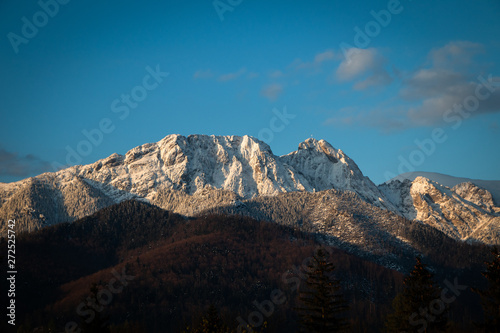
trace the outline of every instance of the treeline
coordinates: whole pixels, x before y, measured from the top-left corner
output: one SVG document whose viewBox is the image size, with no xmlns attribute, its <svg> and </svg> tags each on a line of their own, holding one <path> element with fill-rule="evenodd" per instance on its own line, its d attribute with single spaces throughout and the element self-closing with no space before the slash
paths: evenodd
<svg viewBox="0 0 500 333">
<path fill-rule="evenodd" d="M 482 322 L 470 322 L 465 329 L 449 319 L 449 313 L 453 304 L 468 287 L 455 281 L 447 283 L 446 288 L 439 286 L 434 279 L 434 275 L 423 262 L 421 257 L 416 256 L 416 262 L 412 270 L 405 276 L 402 290 L 397 294 L 392 303 L 392 311 L 385 316 L 384 332 L 473 332 L 496 333 L 500 331 L 500 253 L 495 247 L 491 252 L 490 261 L 485 262 L 485 270 L 482 274 L 488 282 L 488 287 L 483 290 L 475 288 L 472 290 L 481 297 L 481 304 L 484 314 Z M 319 333 L 357 331 L 353 323 L 347 322 L 346 317 L 349 306 L 345 299 L 339 281 L 334 275 L 335 267 L 329 258 L 327 248 L 319 247 L 309 262 L 304 272 L 304 283 L 300 288 L 298 296 L 298 305 L 295 309 L 298 318 L 296 332 Z M 220 333 L 249 332 L 264 332 L 268 324 L 261 317 L 257 319 L 249 317 L 249 323 L 242 321 L 236 330 L 227 325 L 219 315 L 215 306 L 211 304 L 207 312 L 199 322 L 194 322 L 182 332 L 203 333 L 207 332 Z M 269 300 L 259 305 L 263 308 L 271 309 L 273 305 Z M 272 300 L 278 304 L 281 300 L 277 297 Z"/>
<path fill-rule="evenodd" d="M 248 216 L 264 221 L 271 221 L 310 233 L 321 233 L 325 241 L 331 241 L 337 246 L 370 260 L 386 264 L 386 257 L 392 257 L 406 272 L 412 267 L 415 255 L 420 254 L 431 258 L 430 266 L 477 270 L 489 252 L 490 247 L 482 244 L 470 244 L 466 242 L 458 242 L 432 227 L 417 221 L 412 221 L 386 210 L 378 208 L 365 202 L 352 192 L 348 191 L 327 190 L 315 193 L 305 192 L 297 192 L 285 193 L 270 197 L 259 197 L 245 201 L 241 204 L 221 206 L 209 209 L 205 212 L 220 214 L 234 214 Z M 363 241 L 358 240 L 363 236 Z"/>
<path fill-rule="evenodd" d="M 275 305 L 271 315 L 261 314 L 267 323 L 258 327 L 266 332 L 284 332 L 295 331 L 298 319 L 296 311 L 298 295 L 295 285 L 295 281 L 304 281 L 305 259 L 311 258 L 319 244 L 314 235 L 289 226 L 257 221 L 248 217 L 236 216 L 207 215 L 189 219 L 141 202 L 130 201 L 109 207 L 79 221 L 45 228 L 35 233 L 23 234 L 18 237 L 17 243 L 19 267 L 17 303 L 17 327 L 20 332 L 32 332 L 37 328 L 61 332 L 72 323 L 83 330 L 93 312 L 92 325 L 98 314 L 111 332 L 178 332 L 190 325 L 202 322 L 210 303 L 214 305 L 221 319 L 232 328 L 238 327 L 241 318 L 248 322 L 250 315 L 259 309 L 256 304 L 272 299 L 275 289 L 281 292 L 285 302 Z M 392 299 L 404 287 L 402 274 L 333 247 L 330 256 L 349 308 L 346 319 L 352 332 L 383 330 L 385 317 L 391 310 Z M 481 319 L 479 297 L 473 295 L 463 303 L 459 297 L 449 315 L 468 321 Z M 101 311 L 93 310 L 89 300 L 96 299 L 99 293 L 107 297 Z M 467 285 L 477 287 L 482 267 L 472 272 Z M 460 266 L 449 265 L 453 269 L 435 273 L 444 275 L 453 274 Z M 117 284 L 117 275 L 129 277 L 123 285 Z M 465 246 L 463 251 L 482 251 Z"/>
</svg>

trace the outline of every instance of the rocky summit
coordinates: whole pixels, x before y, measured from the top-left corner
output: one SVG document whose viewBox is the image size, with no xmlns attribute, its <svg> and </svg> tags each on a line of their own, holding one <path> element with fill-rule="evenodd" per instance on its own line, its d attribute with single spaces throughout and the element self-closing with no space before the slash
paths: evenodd
<svg viewBox="0 0 500 333">
<path fill-rule="evenodd" d="M 433 227 L 457 240 L 482 242 L 490 244 L 500 244 L 500 208 L 496 206 L 490 192 L 474 183 L 461 183 L 451 188 L 423 177 L 413 179 L 398 179 L 376 186 L 342 150 L 335 148 L 326 141 L 310 138 L 299 144 L 297 150 L 282 156 L 274 155 L 269 145 L 250 136 L 220 136 L 196 135 L 184 136 L 172 134 L 157 142 L 145 144 L 132 149 L 124 155 L 115 154 L 91 164 L 74 166 L 54 173 L 48 173 L 13 183 L 0 184 L 0 214 L 3 222 L 16 217 L 18 228 L 31 231 L 47 225 L 76 220 L 113 204 L 132 199 L 145 201 L 190 217 L 210 209 L 244 204 L 252 200 L 296 192 L 311 193 L 333 190 L 337 193 L 352 193 L 368 205 L 411 220 L 416 220 Z M 315 217 L 315 225 L 330 222 L 322 220 Z M 332 231 L 323 226 L 321 231 L 331 235 Z M 285 204 L 292 206 L 299 205 L 292 200 Z M 323 216 L 316 211 L 315 216 Z"/>
</svg>

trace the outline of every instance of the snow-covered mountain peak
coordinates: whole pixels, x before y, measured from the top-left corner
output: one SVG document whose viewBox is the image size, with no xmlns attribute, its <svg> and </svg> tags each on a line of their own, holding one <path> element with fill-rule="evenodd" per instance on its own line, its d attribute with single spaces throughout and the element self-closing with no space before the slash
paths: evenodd
<svg viewBox="0 0 500 333">
<path fill-rule="evenodd" d="M 429 179 L 451 188 L 459 184 L 468 182 L 472 183 L 481 188 L 485 189 L 490 192 L 493 198 L 494 203 L 498 206 L 500 206 L 500 180 L 488 180 L 474 179 L 459 177 L 455 177 L 439 173 L 427 172 L 416 171 L 402 174 L 392 179 L 387 181 L 386 184 L 393 182 L 394 180 L 398 180 L 408 179 L 411 181 L 415 180 L 418 176 L 422 176 Z"/>
<path fill-rule="evenodd" d="M 318 140 L 314 138 L 309 138 L 299 144 L 298 148 L 299 150 L 304 149 L 311 149 L 320 151 L 321 149 L 321 145 L 325 145 L 325 143 L 329 146 L 331 147 L 331 145 L 325 141 L 323 140 Z"/>
<path fill-rule="evenodd" d="M 395 210 L 392 205 L 372 182 L 363 175 L 355 163 L 344 153 L 323 140 L 308 139 L 299 144 L 298 150 L 281 157 L 274 155 L 269 145 L 251 136 L 180 135 L 174 134 L 165 137 L 158 142 L 148 143 L 133 148 L 124 155 L 115 154 L 91 164 L 74 166 L 64 170 L 34 177 L 56 193 L 72 188 L 94 188 L 96 193 L 103 193 L 109 202 L 117 202 L 131 198 L 141 198 L 152 202 L 168 191 L 179 191 L 189 195 L 214 191 L 226 191 L 244 199 L 273 195 L 286 192 L 305 191 L 311 192 L 332 189 L 352 191 L 368 202 L 380 207 Z M 26 187 L 21 181 L 12 186 L 4 186 L 0 194 L 1 202 L 7 201 L 20 188 Z"/>
<path fill-rule="evenodd" d="M 310 138 L 299 144 L 297 150 L 282 156 L 275 156 L 268 144 L 250 136 L 179 135 L 172 134 L 156 142 L 141 145 L 130 150 L 125 155 L 113 154 L 92 164 L 75 166 L 53 173 L 47 173 L 14 183 L 0 185 L 0 217 L 4 220 L 14 217 L 18 218 L 23 229 L 32 230 L 42 226 L 76 219 L 93 213 L 99 209 L 129 199 L 143 200 L 187 214 L 255 199 L 273 200 L 267 197 L 289 192 L 317 192 L 325 190 L 337 190 L 332 192 L 343 196 L 338 190 L 354 192 L 346 195 L 356 195 L 369 204 L 395 212 L 407 218 L 419 220 L 436 228 L 457 239 L 495 243 L 500 237 L 500 207 L 495 206 L 495 197 L 479 185 L 468 182 L 445 186 L 433 178 L 421 177 L 396 179 L 377 187 L 363 174 L 354 161 L 341 150 L 335 148 L 326 141 Z"/>
<path fill-rule="evenodd" d="M 418 194 L 426 193 L 445 194 L 450 195 L 451 193 L 450 189 L 447 187 L 429 179 L 425 177 L 419 176 L 413 182 L 411 189 L 413 193 L 420 193 Z"/>
<path fill-rule="evenodd" d="M 244 198 L 249 198 L 259 195 L 272 195 L 283 192 L 311 189 L 305 180 L 280 162 L 266 143 L 249 136 L 220 136 L 196 135 L 184 136 L 176 134 L 167 136 L 158 142 L 145 144 L 132 149 L 123 156 L 116 154 L 92 164 L 78 168 L 78 174 L 99 182 L 105 182 L 116 187 L 150 199 L 161 189 L 181 190 L 191 195 L 204 187 L 231 191 Z"/>
<path fill-rule="evenodd" d="M 375 185 L 366 177 L 362 173 L 354 161 L 340 150 L 335 148 L 330 144 L 324 140 L 317 140 L 313 138 L 309 138 L 299 144 L 298 150 L 285 155 L 280 158 L 283 162 L 299 172 L 307 181 L 314 190 L 319 191 L 330 189 L 345 190 L 353 191 L 366 201 L 380 207 L 392 210 L 396 208 L 389 202 Z"/>
<path fill-rule="evenodd" d="M 364 177 L 356 164 L 346 155 L 340 150 L 335 148 L 330 144 L 324 140 L 317 140 L 309 137 L 307 140 L 299 144 L 298 150 L 290 153 L 281 157 L 283 161 L 303 173 L 310 182 L 314 184 L 320 182 L 319 186 L 322 190 L 327 188 L 348 189 L 347 182 L 351 179 L 355 179 L 362 180 Z"/>
<path fill-rule="evenodd" d="M 413 181 L 404 178 L 392 180 L 379 186 L 384 193 L 405 217 L 421 221 L 438 229 L 455 239 L 472 241 L 479 240 L 492 244 L 498 240 L 500 221 L 500 208 L 495 206 L 491 193 L 470 182 L 460 183 L 451 188 L 422 176 L 416 176 Z"/>
<path fill-rule="evenodd" d="M 191 135 L 186 137 L 177 134 L 170 135 L 161 140 L 157 143 L 159 148 L 164 156 L 168 156 L 172 154 L 176 155 L 180 153 L 185 154 L 196 152 L 200 153 L 215 154 L 223 161 L 231 153 L 237 153 L 245 158 L 263 154 L 273 154 L 271 148 L 265 143 L 252 137 L 246 135 L 241 137 L 239 136 Z"/>
<path fill-rule="evenodd" d="M 489 212 L 500 211 L 495 206 L 493 198 L 491 193 L 487 190 L 480 187 L 476 185 L 471 182 L 466 182 L 455 185 L 452 190 L 464 199 Z"/>
</svg>

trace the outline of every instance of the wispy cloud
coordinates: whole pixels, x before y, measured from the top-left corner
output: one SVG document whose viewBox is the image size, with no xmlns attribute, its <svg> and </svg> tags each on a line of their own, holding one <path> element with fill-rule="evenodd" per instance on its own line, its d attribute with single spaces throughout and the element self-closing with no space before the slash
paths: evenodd
<svg viewBox="0 0 500 333">
<path fill-rule="evenodd" d="M 247 72 L 246 68 L 242 68 L 235 72 L 223 74 L 219 76 L 218 80 L 224 82 L 230 81 L 238 78 L 245 74 Z"/>
<path fill-rule="evenodd" d="M 320 72 L 321 66 L 324 62 L 332 61 L 339 58 L 334 51 L 329 49 L 323 52 L 316 54 L 313 60 L 308 62 L 304 62 L 303 60 L 299 59 L 294 60 L 290 65 L 291 68 L 295 70 L 307 70 L 312 71 L 316 73 Z"/>
<path fill-rule="evenodd" d="M 403 98 L 420 100 L 420 104 L 408 110 L 408 116 L 414 126 L 432 126 L 445 123 L 446 115 L 459 112 L 465 102 L 474 100 L 478 102 L 473 111 L 467 113 L 466 118 L 492 112 L 500 112 L 500 88 L 489 92 L 478 79 L 477 65 L 474 61 L 474 56 L 484 51 L 484 47 L 480 44 L 465 41 L 449 42 L 443 47 L 432 50 L 428 55 L 432 66 L 417 70 L 405 81 L 400 93 Z M 490 95 L 480 102 L 476 96 L 478 91 Z M 493 76 L 491 80 L 497 80 Z"/>
<path fill-rule="evenodd" d="M 433 126 L 455 122 L 448 120 L 459 116 L 463 120 L 475 116 L 487 113 L 500 112 L 500 89 L 497 89 L 490 93 L 484 85 L 477 81 L 470 81 L 464 78 L 443 86 L 438 86 L 435 91 L 429 92 L 424 97 L 421 103 L 408 111 L 408 116 L 414 126 Z M 478 90 L 483 95 L 490 94 L 485 100 L 478 100 Z"/>
<path fill-rule="evenodd" d="M 265 87 L 261 90 L 261 95 L 267 98 L 272 101 L 276 100 L 282 93 L 283 91 L 283 86 L 280 84 L 274 83 L 276 84 L 272 84 Z"/>
<path fill-rule="evenodd" d="M 373 72 L 373 73 L 363 80 L 358 82 L 354 85 L 354 89 L 359 90 L 364 90 L 370 87 L 374 87 L 383 86 L 389 85 L 393 80 L 393 79 L 386 70 L 378 70 Z"/>
<path fill-rule="evenodd" d="M 354 79 L 364 74 L 373 68 L 376 67 L 377 63 L 376 59 L 377 55 L 377 51 L 373 48 L 367 49 L 361 49 L 353 48 L 348 51 L 349 56 L 342 61 L 337 69 L 336 74 L 338 79 L 342 81 L 346 81 Z"/>
<path fill-rule="evenodd" d="M 209 69 L 205 70 L 199 70 L 194 73 L 193 77 L 196 79 L 208 79 L 213 77 L 214 75 L 214 73 Z"/>
<path fill-rule="evenodd" d="M 448 121 L 453 117 L 460 117 L 462 121 L 485 113 L 500 112 L 500 77 L 482 75 L 482 81 L 477 78 L 485 71 L 481 63 L 474 58 L 485 50 L 481 44 L 463 41 L 449 43 L 441 47 L 429 51 L 425 65 L 401 76 L 401 86 L 396 97 L 382 106 L 376 106 L 370 110 L 351 110 L 347 113 L 338 112 L 324 123 L 328 125 L 358 125 L 377 128 L 385 132 L 389 132 L 413 127 L 430 126 L 444 126 L 458 122 Z M 383 68 L 384 59 L 379 57 L 375 49 L 361 50 L 357 49 L 352 52 L 350 57 L 342 62 L 336 72 L 337 79 L 342 82 L 356 81 L 354 89 L 363 90 L 370 86 L 383 85 L 390 83 L 392 79 Z M 478 92 L 483 96 L 488 96 L 483 98 L 477 98 Z M 463 111 L 467 103 L 470 111 Z"/>
<path fill-rule="evenodd" d="M 338 80 L 342 82 L 360 79 L 353 87 L 357 90 L 362 90 L 374 86 L 381 86 L 389 84 L 392 82 L 392 78 L 384 67 L 386 60 L 375 48 L 363 49 L 353 48 L 347 51 L 348 55 L 339 65 L 336 71 L 336 76 Z"/>
<path fill-rule="evenodd" d="M 327 50 L 323 52 L 316 55 L 314 61 L 315 64 L 320 64 L 326 61 L 334 60 L 335 58 L 335 53 L 332 51 L 334 50 Z"/>
<path fill-rule="evenodd" d="M 387 108 L 375 108 L 368 111 L 360 109 L 356 107 L 347 107 L 335 112 L 335 115 L 325 120 L 323 125 L 342 127 L 347 126 L 360 126 L 372 128 L 378 128 L 385 133 L 389 133 L 402 130 L 408 127 L 408 121 L 406 115 L 406 109 L 401 107 Z"/>
<path fill-rule="evenodd" d="M 10 152 L 0 147 L 0 176 L 26 177 L 38 174 L 52 170 L 50 163 L 41 159 L 35 155 L 29 154 L 23 156 L 17 153 Z"/>
<path fill-rule="evenodd" d="M 448 90 L 459 82 L 463 82 L 467 80 L 463 74 L 456 72 L 435 67 L 431 68 L 423 68 L 417 70 L 404 80 L 403 85 L 400 91 L 400 96 L 406 99 L 413 100 L 418 100 L 429 97 L 437 96 L 441 95 L 444 91 Z"/>
<path fill-rule="evenodd" d="M 469 41 L 452 41 L 444 46 L 433 50 L 429 53 L 429 57 L 435 67 L 442 68 L 442 69 L 449 68 L 456 70 L 462 66 L 469 66 L 473 63 L 473 59 L 476 54 L 484 53 L 485 49 L 483 45 L 478 43 L 474 43 Z"/>
</svg>

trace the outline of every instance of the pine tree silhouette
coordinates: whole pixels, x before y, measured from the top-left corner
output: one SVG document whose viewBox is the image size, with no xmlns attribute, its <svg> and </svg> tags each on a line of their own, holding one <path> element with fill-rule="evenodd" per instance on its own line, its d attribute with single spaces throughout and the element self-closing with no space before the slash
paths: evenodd
<svg viewBox="0 0 500 333">
<path fill-rule="evenodd" d="M 393 311 L 388 317 L 386 323 L 386 328 L 387 332 L 442 332 L 446 331 L 448 309 L 445 303 L 441 301 L 441 288 L 434 283 L 432 274 L 422 262 L 421 258 L 417 256 L 415 265 L 411 273 L 404 278 L 404 289 L 395 298 L 392 303 Z"/>
<path fill-rule="evenodd" d="M 315 253 L 310 263 L 306 272 L 307 277 L 305 286 L 300 288 L 299 297 L 299 302 L 300 306 L 297 310 L 299 317 L 300 332 L 315 333 L 337 332 L 348 328 L 344 315 L 348 308 L 341 292 L 340 282 L 332 276 L 335 268 L 333 264 L 328 261 L 328 252 L 323 248 L 319 248 Z"/>
</svg>

